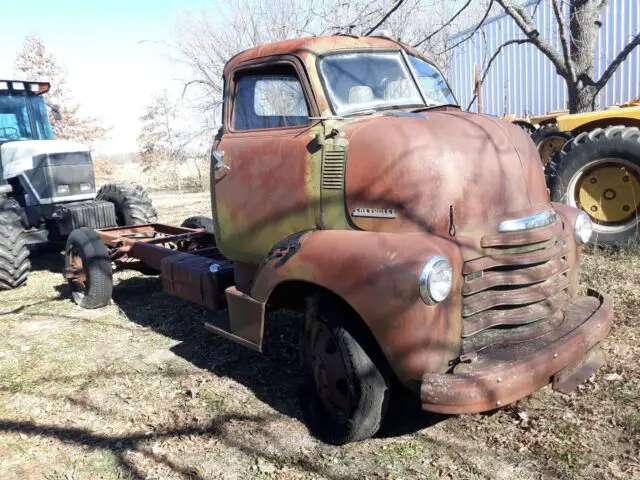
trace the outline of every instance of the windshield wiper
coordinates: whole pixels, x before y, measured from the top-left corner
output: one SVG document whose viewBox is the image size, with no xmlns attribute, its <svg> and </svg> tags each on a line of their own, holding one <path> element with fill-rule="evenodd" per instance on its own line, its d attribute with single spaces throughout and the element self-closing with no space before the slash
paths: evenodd
<svg viewBox="0 0 640 480">
<path fill-rule="evenodd" d="M 461 109 L 462 108 L 458 105 L 450 103 L 443 103 L 445 104 L 441 104 L 429 105 L 427 106 L 414 109 L 410 110 L 413 112 L 420 112 L 443 107 L 453 107 Z"/>
</svg>

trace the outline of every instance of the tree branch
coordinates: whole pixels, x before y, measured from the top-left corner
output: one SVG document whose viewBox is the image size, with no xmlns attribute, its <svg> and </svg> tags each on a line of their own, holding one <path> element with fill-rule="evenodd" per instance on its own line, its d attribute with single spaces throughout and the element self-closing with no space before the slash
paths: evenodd
<svg viewBox="0 0 640 480">
<path fill-rule="evenodd" d="M 640 46 L 640 33 L 637 33 L 631 42 L 626 45 L 626 46 L 609 65 L 601 77 L 596 83 L 596 88 L 597 86 L 599 92 L 604 87 L 619 67 L 625 60 L 628 56 L 636 47 Z"/>
<path fill-rule="evenodd" d="M 442 31 L 443 29 L 452 24 L 453 21 L 468 8 L 472 1 L 473 0 L 467 0 L 467 2 L 447 21 L 437 29 L 422 40 L 413 45 L 414 48 L 418 48 L 423 44 Z"/>
<path fill-rule="evenodd" d="M 510 40 L 504 43 L 498 47 L 490 59 L 481 78 L 479 82 L 481 87 L 485 80 L 488 74 L 492 64 L 499 55 L 503 49 L 509 46 L 514 44 L 518 44 L 533 43 L 530 39 L 513 39 L 515 40 Z M 477 94 L 473 96 L 473 97 L 467 108 L 468 111 L 475 102 L 477 98 Z"/>
<path fill-rule="evenodd" d="M 394 4 L 390 8 L 377 23 L 364 34 L 366 36 L 370 35 L 386 21 L 404 2 L 406 0 L 396 0 Z"/>
<path fill-rule="evenodd" d="M 562 57 L 552 45 L 542 38 L 536 28 L 531 17 L 527 11 L 523 6 L 514 3 L 510 0 L 495 0 L 502 6 L 505 13 L 513 19 L 521 30 L 527 37 L 529 41 L 539 49 L 555 66 L 559 74 L 566 78 L 568 74 L 567 66 L 565 65 Z"/>
<path fill-rule="evenodd" d="M 460 45 L 468 40 L 475 35 L 475 34 L 482 26 L 488 17 L 493 6 L 494 0 L 491 0 L 488 5 L 484 15 L 472 32 L 463 39 L 459 41 L 455 44 L 451 46 L 446 48 L 441 52 L 437 55 L 441 55 L 447 52 L 456 48 Z"/>
<path fill-rule="evenodd" d="M 573 63 L 570 56 L 569 39 L 567 33 L 566 25 L 563 13 L 557 0 L 552 0 L 552 4 L 558 27 L 558 31 L 563 52 L 565 66 L 566 66 L 568 74 L 572 82 L 576 82 L 577 80 Z"/>
</svg>

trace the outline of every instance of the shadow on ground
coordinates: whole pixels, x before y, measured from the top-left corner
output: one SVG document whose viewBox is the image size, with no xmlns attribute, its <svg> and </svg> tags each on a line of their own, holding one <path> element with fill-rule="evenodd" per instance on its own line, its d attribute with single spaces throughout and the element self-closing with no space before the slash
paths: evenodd
<svg viewBox="0 0 640 480">
<path fill-rule="evenodd" d="M 202 325 L 212 315 L 208 311 L 166 294 L 162 289 L 162 285 L 158 277 L 136 277 L 120 281 L 114 288 L 113 297 L 115 302 L 130 320 L 180 342 L 170 350 L 200 368 L 206 369 L 221 377 L 228 377 L 250 389 L 259 399 L 284 415 L 304 421 L 305 413 L 300 409 L 302 374 L 299 365 L 298 348 L 299 330 L 302 325 L 301 314 L 286 310 L 269 312 L 265 323 L 264 354 L 259 354 L 206 331 Z M 391 437 L 409 434 L 436 424 L 449 417 L 430 414 L 421 410 L 418 395 L 408 391 L 398 382 L 394 381 L 387 418 L 380 433 L 381 437 Z"/>
</svg>

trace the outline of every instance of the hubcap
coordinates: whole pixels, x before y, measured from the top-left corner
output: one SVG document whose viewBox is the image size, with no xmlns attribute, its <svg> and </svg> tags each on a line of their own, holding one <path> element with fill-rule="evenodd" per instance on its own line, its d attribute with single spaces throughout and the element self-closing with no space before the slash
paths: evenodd
<svg viewBox="0 0 640 480">
<path fill-rule="evenodd" d="M 561 137 L 549 137 L 540 143 L 538 147 L 538 151 L 542 162 L 545 167 L 548 164 L 556 153 L 560 152 L 568 139 Z"/>
<path fill-rule="evenodd" d="M 579 180 L 576 195 L 576 203 L 591 216 L 594 221 L 603 224 L 616 224 L 629 222 L 635 217 L 640 207 L 640 185 L 638 169 L 634 169 L 626 164 L 607 163 L 602 163 L 591 169 Z"/>
<path fill-rule="evenodd" d="M 314 320 L 310 324 L 306 333 L 306 342 L 304 354 L 306 362 L 311 374 L 316 392 L 324 408 L 334 419 L 342 420 L 348 417 L 351 403 L 348 385 L 348 376 L 343 358 L 330 329 L 324 322 Z"/>
</svg>

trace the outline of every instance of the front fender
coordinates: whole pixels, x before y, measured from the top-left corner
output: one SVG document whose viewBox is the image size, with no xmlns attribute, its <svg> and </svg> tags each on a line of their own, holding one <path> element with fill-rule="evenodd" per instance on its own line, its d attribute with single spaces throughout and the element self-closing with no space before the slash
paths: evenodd
<svg viewBox="0 0 640 480">
<path fill-rule="evenodd" d="M 309 232 L 275 248 L 259 270 L 252 287 L 251 296 L 260 302 L 267 302 L 271 293 L 279 284 L 289 281 L 304 281 L 331 291 L 348 303 L 359 315 L 371 331 L 399 379 L 407 384 L 420 379 L 426 373 L 447 371 L 450 361 L 458 357 L 461 337 L 461 284 L 462 258 L 458 247 L 446 238 L 430 234 L 402 234 L 358 231 L 324 230 Z M 419 296 L 419 276 L 424 263 L 434 255 L 442 255 L 450 260 L 454 273 L 454 282 L 451 293 L 445 301 L 437 305 L 426 305 Z"/>
</svg>

